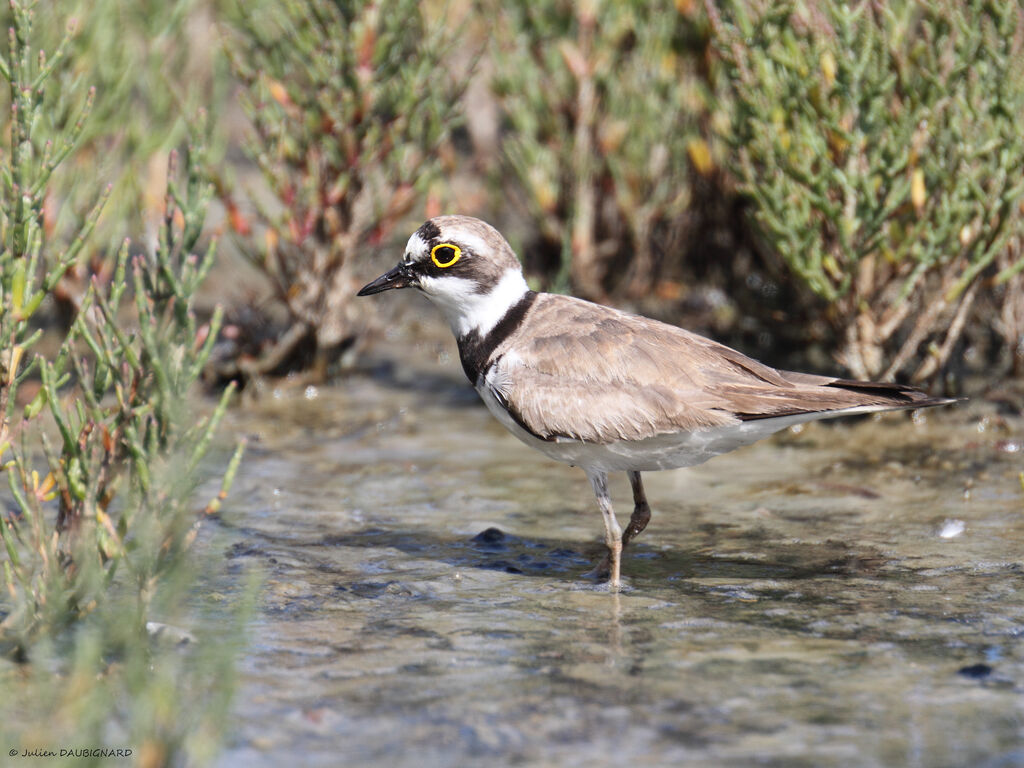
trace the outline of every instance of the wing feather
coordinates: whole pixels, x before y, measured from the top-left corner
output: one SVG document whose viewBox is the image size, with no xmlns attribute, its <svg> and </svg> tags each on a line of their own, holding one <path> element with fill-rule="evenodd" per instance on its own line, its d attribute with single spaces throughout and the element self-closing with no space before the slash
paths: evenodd
<svg viewBox="0 0 1024 768">
<path fill-rule="evenodd" d="M 640 440 L 660 434 L 704 429 L 750 419 L 868 407 L 895 408 L 939 403 L 914 389 L 892 385 L 875 385 L 776 370 L 727 347 L 681 328 L 570 297 L 541 293 L 519 328 L 494 351 L 490 385 L 517 423 L 544 440 L 571 439 L 603 444 L 625 440 Z"/>
</svg>

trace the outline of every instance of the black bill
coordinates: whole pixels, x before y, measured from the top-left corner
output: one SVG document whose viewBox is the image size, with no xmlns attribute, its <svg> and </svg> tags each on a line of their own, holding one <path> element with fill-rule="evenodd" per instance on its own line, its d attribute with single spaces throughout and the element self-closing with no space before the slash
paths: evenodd
<svg viewBox="0 0 1024 768">
<path fill-rule="evenodd" d="M 376 294 L 387 290 L 403 288 L 413 285 L 413 281 L 408 268 L 400 264 L 366 285 L 358 291 L 357 296 L 363 296 Z"/>
</svg>

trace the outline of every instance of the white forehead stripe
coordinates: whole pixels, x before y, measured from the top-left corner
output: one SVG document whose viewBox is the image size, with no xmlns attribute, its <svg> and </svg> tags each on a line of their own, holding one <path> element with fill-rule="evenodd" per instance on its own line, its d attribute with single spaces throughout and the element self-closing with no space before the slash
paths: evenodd
<svg viewBox="0 0 1024 768">
<path fill-rule="evenodd" d="M 405 253 L 408 257 L 409 255 L 413 261 L 418 261 L 426 258 L 428 254 L 427 245 L 417 233 L 414 233 L 409 239 L 406 246 Z"/>
<path fill-rule="evenodd" d="M 457 242 L 464 248 L 475 254 L 487 254 L 492 247 L 483 239 L 470 232 L 459 232 Z M 428 244 L 420 237 L 418 233 L 414 233 L 407 242 L 405 253 L 414 261 L 425 260 L 429 255 Z M 445 242 L 443 238 L 438 242 Z"/>
<path fill-rule="evenodd" d="M 420 287 L 445 315 L 456 337 L 461 337 L 475 331 L 481 336 L 486 335 L 523 296 L 529 289 L 519 269 L 508 269 L 488 293 L 475 293 L 479 285 L 472 280 L 448 275 L 433 277 L 425 276 L 420 278 Z"/>
<path fill-rule="evenodd" d="M 489 253 L 493 249 L 493 245 L 487 244 L 483 239 L 468 231 L 464 231 L 458 233 L 457 242 L 466 249 L 475 254 L 480 255 L 484 255 Z"/>
</svg>

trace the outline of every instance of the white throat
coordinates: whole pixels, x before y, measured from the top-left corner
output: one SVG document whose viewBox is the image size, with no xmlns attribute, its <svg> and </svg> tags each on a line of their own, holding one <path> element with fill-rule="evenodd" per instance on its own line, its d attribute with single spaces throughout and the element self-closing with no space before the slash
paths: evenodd
<svg viewBox="0 0 1024 768">
<path fill-rule="evenodd" d="M 474 331 L 482 337 L 492 329 L 512 307 L 516 305 L 530 289 L 519 269 L 508 269 L 489 292 L 475 293 L 476 283 L 469 279 L 445 276 L 421 278 L 420 286 L 424 292 L 443 312 L 457 339 Z"/>
</svg>

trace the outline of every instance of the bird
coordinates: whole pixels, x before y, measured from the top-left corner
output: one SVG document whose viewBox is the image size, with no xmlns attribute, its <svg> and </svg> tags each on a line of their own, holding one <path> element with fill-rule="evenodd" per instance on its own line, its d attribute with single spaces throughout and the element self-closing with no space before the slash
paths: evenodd
<svg viewBox="0 0 1024 768">
<path fill-rule="evenodd" d="M 954 402 L 906 385 L 860 381 L 774 369 L 727 346 L 680 327 L 571 296 L 530 290 L 515 252 L 498 230 L 480 219 L 462 215 L 442 215 L 427 220 L 410 236 L 399 264 L 359 289 L 358 297 L 409 287 L 419 291 L 441 310 L 455 337 L 463 370 L 493 416 L 523 443 L 558 461 L 581 468 L 589 480 L 603 518 L 608 554 L 595 571 L 606 576 L 610 590 L 620 591 L 622 549 L 646 528 L 652 515 L 640 476 L 644 472 L 694 466 L 796 424 L 839 416 L 943 405 Z M 608 474 L 625 471 L 632 487 L 634 510 L 624 530 L 617 521 L 608 488 Z"/>
</svg>

